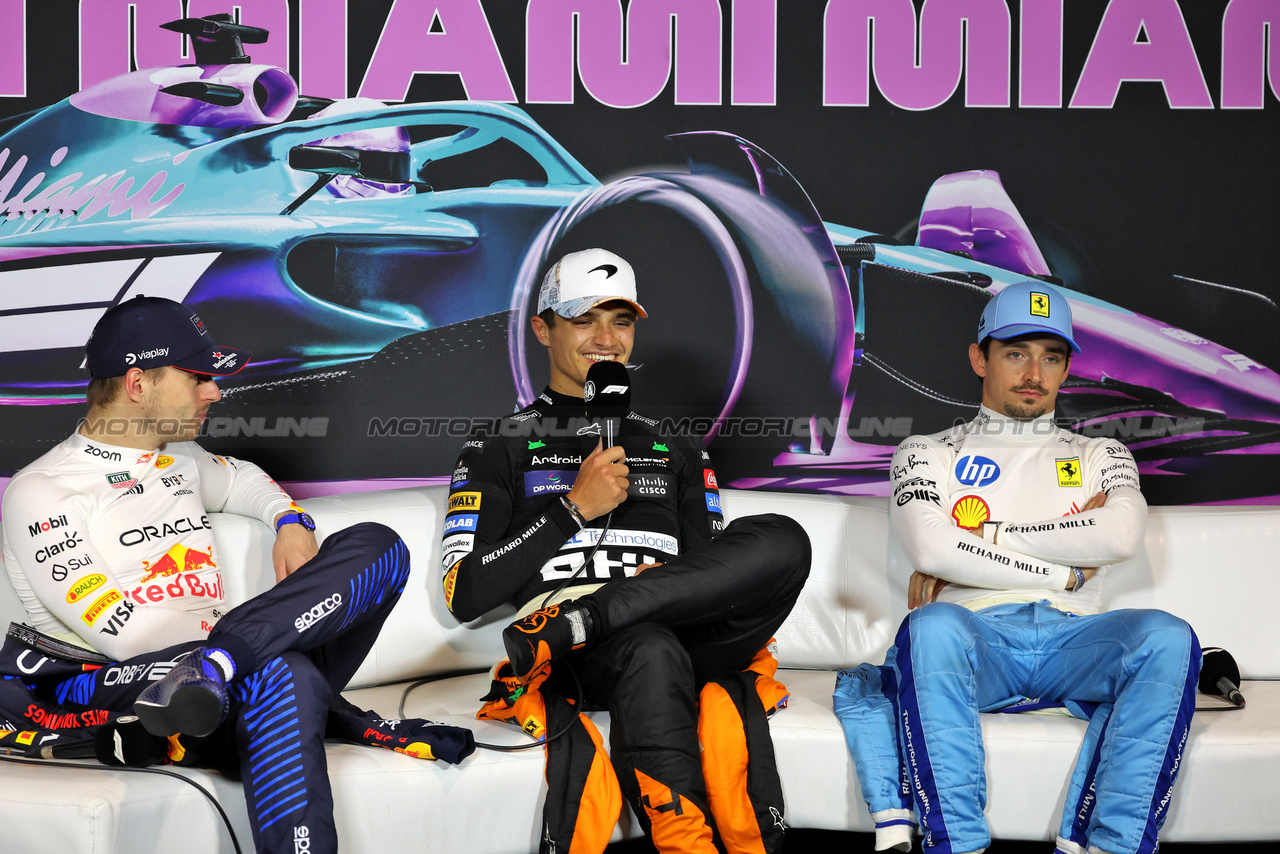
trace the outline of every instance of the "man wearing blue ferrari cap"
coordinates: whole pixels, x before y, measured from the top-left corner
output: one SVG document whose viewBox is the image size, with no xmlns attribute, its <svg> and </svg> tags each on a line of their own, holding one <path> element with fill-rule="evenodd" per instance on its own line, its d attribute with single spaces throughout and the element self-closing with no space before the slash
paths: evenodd
<svg viewBox="0 0 1280 854">
<path fill-rule="evenodd" d="M 1055 402 L 1079 346 L 1074 337 L 1069 302 L 1043 281 L 1006 285 L 986 306 L 968 356 L 984 390 L 978 418 L 940 434 L 911 436 L 898 447 L 891 469 L 890 526 L 914 570 L 908 588 L 909 611 L 882 666 L 867 665 L 839 674 L 834 701 L 877 832 L 877 849 L 909 850 L 917 824 L 923 833 L 925 851 L 953 854 L 983 851 L 992 840 L 983 814 L 986 798 L 980 713 L 1054 709 L 1089 721 L 1070 784 L 1056 844 L 1062 854 L 1153 854 L 1190 726 L 1201 656 L 1197 639 L 1186 622 L 1158 610 L 1102 611 L 1101 592 L 1108 568 L 1141 552 L 1147 510 L 1133 457 L 1119 441 L 1077 435 L 1055 424 Z M 1049 798 L 1060 783 L 1045 786 Z"/>
</svg>

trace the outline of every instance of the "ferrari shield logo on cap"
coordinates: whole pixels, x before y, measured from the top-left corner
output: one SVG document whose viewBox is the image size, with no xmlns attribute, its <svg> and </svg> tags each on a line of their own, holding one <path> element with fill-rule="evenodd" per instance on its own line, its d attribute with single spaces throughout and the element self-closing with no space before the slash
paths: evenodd
<svg viewBox="0 0 1280 854">
<path fill-rule="evenodd" d="M 1050 306 L 1048 294 L 1034 291 L 1030 293 L 1030 315 L 1047 318 L 1050 316 Z"/>
</svg>

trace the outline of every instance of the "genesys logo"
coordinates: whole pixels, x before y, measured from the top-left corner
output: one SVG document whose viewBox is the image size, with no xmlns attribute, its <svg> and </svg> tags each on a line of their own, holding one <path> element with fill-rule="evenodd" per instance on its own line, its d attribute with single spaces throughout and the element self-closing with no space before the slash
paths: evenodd
<svg viewBox="0 0 1280 854">
<path fill-rule="evenodd" d="M 92 592 L 106 584 L 107 580 L 106 575 L 95 573 L 77 581 L 69 590 L 66 595 L 66 603 L 74 604 L 83 600 Z"/>
<path fill-rule="evenodd" d="M 343 599 L 340 593 L 335 593 L 314 606 L 295 619 L 294 624 L 298 633 L 304 632 L 317 622 L 330 614 L 343 604 Z"/>
</svg>

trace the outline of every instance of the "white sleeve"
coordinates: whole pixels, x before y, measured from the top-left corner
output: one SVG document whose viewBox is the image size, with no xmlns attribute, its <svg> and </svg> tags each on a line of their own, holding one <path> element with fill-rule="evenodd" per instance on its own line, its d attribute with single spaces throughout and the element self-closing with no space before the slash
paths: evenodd
<svg viewBox="0 0 1280 854">
<path fill-rule="evenodd" d="M 946 489 L 949 468 L 944 449 L 928 437 L 914 436 L 903 442 L 894 456 L 891 469 L 890 527 L 916 570 L 956 583 L 988 589 L 1064 589 L 1071 574 L 1070 566 L 1033 557 L 1000 545 L 994 545 L 957 526 L 944 508 L 952 504 Z"/>
<path fill-rule="evenodd" d="M 89 505 L 87 497 L 59 486 L 55 479 L 35 474 L 12 480 L 3 497 L 3 522 L 6 565 L 15 588 L 37 628 L 44 632 L 58 629 L 41 615 L 45 611 L 95 649 L 118 661 L 185 641 L 205 639 L 210 628 L 197 613 L 154 606 L 136 607 L 102 554 L 95 548 L 89 535 Z M 59 527 L 40 530 L 42 520 L 58 519 Z M 55 571 L 55 565 L 65 567 L 61 574 Z M 36 530 L 24 526 L 24 519 Z"/>
<path fill-rule="evenodd" d="M 200 494 L 204 507 L 211 512 L 224 512 L 260 519 L 269 527 L 273 527 L 276 516 L 296 506 L 290 496 L 256 464 L 231 457 L 212 454 L 194 443 L 183 443 L 195 461 L 199 476 Z"/>
<path fill-rule="evenodd" d="M 1139 488 L 1138 471 L 1131 454 L 1123 444 L 1110 440 L 1087 444 L 1084 455 L 1086 494 L 1091 497 L 1102 490 L 1108 495 L 1104 506 L 1084 513 L 1029 523 L 1001 522 L 995 533 L 995 543 L 1028 555 L 1071 565 L 1093 567 L 1107 565 L 1132 558 L 1142 549 L 1147 515 L 1147 505 Z"/>
</svg>

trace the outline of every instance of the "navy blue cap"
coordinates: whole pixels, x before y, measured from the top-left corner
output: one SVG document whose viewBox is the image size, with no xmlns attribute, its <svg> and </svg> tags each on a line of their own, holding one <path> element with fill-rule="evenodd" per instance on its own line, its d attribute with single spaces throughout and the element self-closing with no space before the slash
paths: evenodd
<svg viewBox="0 0 1280 854">
<path fill-rule="evenodd" d="M 92 377 L 100 379 L 122 376 L 132 367 L 147 369 L 170 365 L 187 371 L 214 376 L 235 374 L 249 362 L 249 351 L 213 344 L 208 330 L 195 312 L 183 304 L 165 298 L 138 296 L 109 310 L 98 321 L 86 346 L 86 363 Z"/>
</svg>

